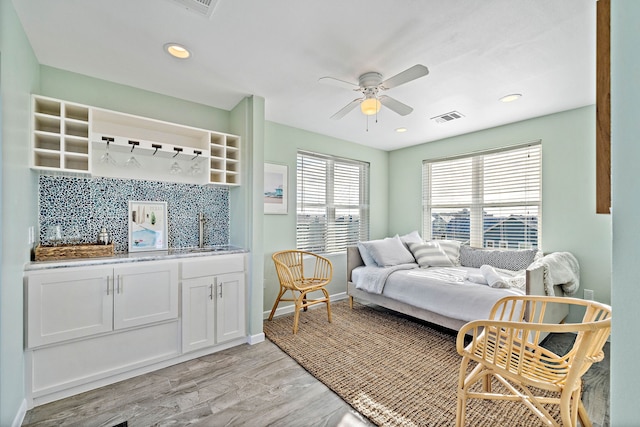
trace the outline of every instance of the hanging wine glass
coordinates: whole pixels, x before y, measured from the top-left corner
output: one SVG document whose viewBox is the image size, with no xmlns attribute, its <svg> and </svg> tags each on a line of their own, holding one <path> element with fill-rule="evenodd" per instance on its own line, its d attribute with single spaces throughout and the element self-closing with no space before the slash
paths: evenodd
<svg viewBox="0 0 640 427">
<path fill-rule="evenodd" d="M 135 169 L 141 167 L 141 165 L 135 157 L 134 158 L 133 152 L 135 148 L 135 147 L 139 145 L 139 141 L 135 141 L 129 140 L 129 144 L 132 146 L 131 151 L 131 156 L 127 160 L 124 165 L 127 168 Z"/>
<path fill-rule="evenodd" d="M 183 170 L 182 169 L 180 165 L 179 165 L 177 161 L 175 161 L 171 164 L 169 172 L 174 175 L 181 174 Z"/>
<path fill-rule="evenodd" d="M 188 174 L 194 176 L 192 175 L 196 175 L 201 174 L 202 170 L 200 165 L 199 156 L 201 153 L 201 151 L 197 151 L 197 150 L 193 152 L 197 155 L 196 156 L 192 158 L 192 163 L 189 169 Z"/>
<path fill-rule="evenodd" d="M 106 150 L 104 154 L 100 157 L 99 162 L 103 164 L 111 165 L 116 167 L 117 163 L 114 158 L 110 155 L 109 150 L 109 143 L 110 143 L 112 139 L 111 138 L 103 137 L 103 140 L 107 141 L 106 142 Z"/>
</svg>

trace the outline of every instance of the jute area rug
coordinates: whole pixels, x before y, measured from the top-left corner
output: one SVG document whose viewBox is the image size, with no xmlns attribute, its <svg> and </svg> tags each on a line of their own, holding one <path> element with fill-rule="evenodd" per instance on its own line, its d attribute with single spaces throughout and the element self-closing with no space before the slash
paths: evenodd
<svg viewBox="0 0 640 427">
<path fill-rule="evenodd" d="M 456 333 L 438 330 L 418 321 L 380 309 L 358 304 L 351 310 L 346 300 L 332 303 L 333 323 L 328 323 L 326 310 L 323 306 L 301 313 L 298 335 L 292 335 L 293 314 L 264 322 L 264 331 L 267 337 L 315 377 L 326 385 L 360 413 L 376 424 L 382 426 L 455 426 L 457 383 L 461 359 L 455 348 Z M 494 402 L 475 400 L 468 401 L 466 426 L 539 426 L 544 424 L 519 402 Z M 559 410 L 550 405 L 549 410 L 557 419 Z"/>
</svg>

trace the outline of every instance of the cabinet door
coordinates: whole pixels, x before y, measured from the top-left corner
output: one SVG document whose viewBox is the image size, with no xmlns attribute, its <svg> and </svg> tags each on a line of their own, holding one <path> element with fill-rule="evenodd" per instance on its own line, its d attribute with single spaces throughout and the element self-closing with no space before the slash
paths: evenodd
<svg viewBox="0 0 640 427">
<path fill-rule="evenodd" d="M 174 261 L 153 262 L 136 263 L 126 266 L 121 266 L 114 268 L 115 287 L 114 296 L 114 329 L 119 329 L 142 325 L 164 320 L 178 319 L 178 264 Z"/>
<path fill-rule="evenodd" d="M 218 343 L 245 336 L 245 296 L 244 273 L 232 273 L 216 276 L 216 289 L 217 293 L 216 312 L 216 334 Z"/>
<path fill-rule="evenodd" d="M 46 344 L 112 331 L 113 288 L 112 279 L 112 268 L 92 268 L 65 268 L 31 273 L 26 276 L 26 293 L 27 347 L 31 348 Z"/>
<path fill-rule="evenodd" d="M 182 351 L 183 353 L 202 348 L 211 346 L 215 344 L 215 291 L 214 278 L 212 276 L 193 279 L 182 280 Z"/>
</svg>

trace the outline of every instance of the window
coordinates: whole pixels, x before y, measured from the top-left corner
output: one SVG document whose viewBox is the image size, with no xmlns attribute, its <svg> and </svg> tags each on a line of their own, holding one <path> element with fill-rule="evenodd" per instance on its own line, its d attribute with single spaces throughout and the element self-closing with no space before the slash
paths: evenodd
<svg viewBox="0 0 640 427">
<path fill-rule="evenodd" d="M 541 193 L 541 145 L 538 141 L 527 145 L 466 156 L 423 162 L 423 234 L 426 239 L 446 239 L 457 240 L 475 247 L 508 248 L 538 248 L 540 235 Z"/>
<path fill-rule="evenodd" d="M 369 164 L 362 162 L 313 153 L 299 151 L 297 157 L 297 220 L 296 237 L 298 249 L 320 253 L 329 253 L 343 251 L 350 245 L 354 245 L 360 240 L 368 240 L 369 232 L 369 193 L 368 188 Z"/>
</svg>

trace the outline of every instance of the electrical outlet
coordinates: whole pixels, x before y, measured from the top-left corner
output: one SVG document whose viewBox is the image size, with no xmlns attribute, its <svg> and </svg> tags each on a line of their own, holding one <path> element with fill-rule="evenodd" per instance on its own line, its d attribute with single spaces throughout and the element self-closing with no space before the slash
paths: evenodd
<svg viewBox="0 0 640 427">
<path fill-rule="evenodd" d="M 589 289 L 584 289 L 584 293 L 583 298 L 586 300 L 594 300 L 594 291 Z"/>
</svg>

